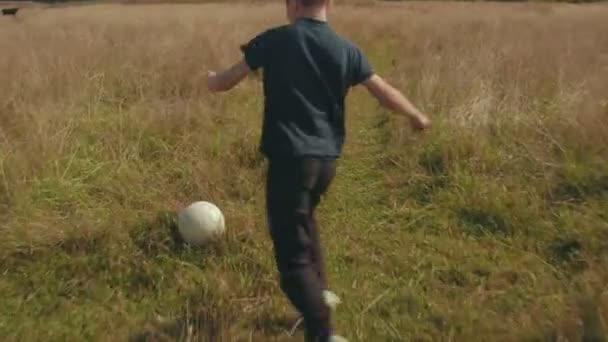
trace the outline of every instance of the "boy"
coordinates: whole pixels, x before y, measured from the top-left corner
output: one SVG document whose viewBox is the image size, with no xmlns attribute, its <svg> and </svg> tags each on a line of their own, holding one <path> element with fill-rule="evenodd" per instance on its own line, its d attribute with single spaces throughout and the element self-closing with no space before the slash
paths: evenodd
<svg viewBox="0 0 608 342">
<path fill-rule="evenodd" d="M 415 129 L 422 130 L 430 127 L 430 120 L 413 106 L 403 95 L 374 73 L 365 55 L 355 46 L 339 36 L 327 23 L 327 14 L 331 0 L 286 0 L 287 15 L 290 24 L 269 30 L 257 36 L 242 48 L 244 59 L 222 73 L 208 72 L 208 86 L 211 91 L 226 91 L 234 87 L 252 71 L 263 68 L 265 103 L 261 148 L 269 162 L 266 191 L 267 213 L 282 290 L 304 318 L 306 342 L 346 341 L 332 332 L 328 299 L 332 294 L 328 290 L 318 230 L 314 213 L 322 195 L 326 192 L 336 172 L 336 160 L 340 157 L 345 136 L 344 113 L 344 98 L 351 87 L 361 84 L 385 107 L 408 118 Z"/>
</svg>

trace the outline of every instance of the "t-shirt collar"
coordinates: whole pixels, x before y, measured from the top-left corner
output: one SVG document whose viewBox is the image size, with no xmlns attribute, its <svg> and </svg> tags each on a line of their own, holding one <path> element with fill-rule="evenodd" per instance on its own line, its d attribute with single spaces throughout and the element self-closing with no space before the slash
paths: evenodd
<svg viewBox="0 0 608 342">
<path fill-rule="evenodd" d="M 311 17 L 299 17 L 295 20 L 298 21 L 299 21 L 311 23 L 324 25 L 327 24 L 327 21 L 326 21 Z"/>
</svg>

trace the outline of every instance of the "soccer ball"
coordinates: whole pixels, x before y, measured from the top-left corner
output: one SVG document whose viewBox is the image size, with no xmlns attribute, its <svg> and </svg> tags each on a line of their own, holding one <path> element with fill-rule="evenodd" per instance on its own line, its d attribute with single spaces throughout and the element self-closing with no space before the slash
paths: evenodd
<svg viewBox="0 0 608 342">
<path fill-rule="evenodd" d="M 199 201 L 192 204 L 181 211 L 178 216 L 178 229 L 185 242 L 191 245 L 200 246 L 221 235 L 225 232 L 225 223 L 223 214 L 218 207 L 211 203 L 203 201 Z"/>
</svg>

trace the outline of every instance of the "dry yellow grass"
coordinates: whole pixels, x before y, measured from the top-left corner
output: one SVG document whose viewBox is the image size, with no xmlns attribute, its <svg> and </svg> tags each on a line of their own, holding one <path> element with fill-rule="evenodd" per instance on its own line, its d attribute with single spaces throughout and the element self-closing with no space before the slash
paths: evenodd
<svg viewBox="0 0 608 342">
<path fill-rule="evenodd" d="M 367 51 L 374 66 L 432 116 L 436 126 L 428 136 L 412 137 L 404 121 L 389 118 L 365 93 L 356 90 L 349 99 L 349 141 L 338 179 L 321 213 L 332 285 L 346 301 L 336 316 L 338 328 L 354 341 L 449 340 L 594 340 L 606 335 L 606 284 L 608 280 L 608 35 L 608 5 L 459 3 L 361 3 L 337 7 L 333 17 L 335 28 Z M 211 96 L 205 90 L 205 71 L 224 67 L 239 57 L 238 46 L 265 28 L 283 23 L 283 10 L 278 4 L 165 5 L 142 6 L 100 5 L 48 9 L 28 7 L 16 18 L 0 18 L 0 292 L 0 336 L 7 340 L 122 340 L 145 331 L 177 338 L 190 334 L 201 340 L 287 340 L 285 320 L 294 316 L 277 287 L 263 213 L 264 162 L 257 154 L 262 101 L 259 80 L 253 77 L 229 95 Z M 227 215 L 229 233 L 225 241 L 204 250 L 189 250 L 171 238 L 172 208 L 201 198 L 217 202 Z M 192 331 L 180 323 L 168 329 L 154 323 L 156 314 L 193 325 Z"/>
</svg>

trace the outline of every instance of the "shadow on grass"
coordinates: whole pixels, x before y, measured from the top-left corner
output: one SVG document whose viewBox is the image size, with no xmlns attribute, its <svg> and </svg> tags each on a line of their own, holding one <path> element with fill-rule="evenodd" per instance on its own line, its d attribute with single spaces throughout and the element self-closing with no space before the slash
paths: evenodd
<svg viewBox="0 0 608 342">
<path fill-rule="evenodd" d="M 550 262 L 568 272 L 568 274 L 576 275 L 588 269 L 589 265 L 584 256 L 584 246 L 578 239 L 570 237 L 560 237 L 551 243 L 549 247 L 549 260 Z"/>
<path fill-rule="evenodd" d="M 0 259 L 0 270 L 12 268 L 25 267 L 34 264 L 42 262 L 48 263 L 50 259 L 55 259 L 65 257 L 70 257 L 96 255 L 100 254 L 100 251 L 106 251 L 109 239 L 109 235 L 104 232 L 98 233 L 88 233 L 72 232 L 61 240 L 53 244 L 37 246 L 29 246 L 25 245 L 16 247 L 14 251 L 9 252 Z"/>
<path fill-rule="evenodd" d="M 175 320 L 166 320 L 158 321 L 146 329 L 131 336 L 130 341 L 135 342 L 168 341 L 229 341 L 233 340 L 233 334 L 231 334 L 231 322 L 234 322 L 234 317 L 230 317 L 224 312 L 217 310 L 213 307 L 193 314 L 187 314 L 183 317 Z"/>
<path fill-rule="evenodd" d="M 587 200 L 595 198 L 608 198 L 608 172 L 603 165 L 594 164 L 585 164 L 562 171 L 557 181 L 549 195 L 549 200 L 554 203 L 561 203 L 565 202 L 577 204 L 581 204 Z"/>
<path fill-rule="evenodd" d="M 273 341 L 294 340 L 289 334 L 293 328 L 294 337 L 300 335 L 303 330 L 303 324 L 296 325 L 297 318 L 282 318 L 263 314 L 252 320 L 248 318 L 243 319 L 242 315 L 234 307 L 215 305 L 211 305 L 194 313 L 187 313 L 180 318 L 172 320 L 157 320 L 141 331 L 131 336 L 130 342 L 182 341 L 207 341 L 211 342 L 222 341 L 230 342 L 235 341 Z"/>
<path fill-rule="evenodd" d="M 507 216 L 501 213 L 486 209 L 465 207 L 460 209 L 458 212 L 459 219 L 466 225 L 468 232 L 476 236 L 481 236 L 485 234 L 489 234 L 503 236 L 508 236 L 512 234 L 512 226 Z"/>
<path fill-rule="evenodd" d="M 255 330 L 262 333 L 266 336 L 287 336 L 292 333 L 297 336 L 299 332 L 304 332 L 304 326 L 303 322 L 298 322 L 298 317 L 276 317 L 268 315 L 263 315 L 254 322 L 254 326 Z"/>
<path fill-rule="evenodd" d="M 132 230 L 130 235 L 133 243 L 145 254 L 149 256 L 153 256 L 161 254 L 172 254 L 181 252 L 185 248 L 185 243 L 179 233 L 177 225 L 177 213 L 169 211 L 163 211 L 158 213 L 154 219 L 149 221 L 144 222 L 138 227 Z"/>
<path fill-rule="evenodd" d="M 168 255 L 182 257 L 188 259 L 192 257 L 200 258 L 233 255 L 240 250 L 239 246 L 249 238 L 246 236 L 238 236 L 234 237 L 229 235 L 209 242 L 202 246 L 192 246 L 187 244 L 180 235 L 177 224 L 177 213 L 170 211 L 160 211 L 153 220 L 146 221 L 133 229 L 130 234 L 131 239 L 134 245 L 148 257 L 155 257 L 161 255 Z"/>
</svg>

